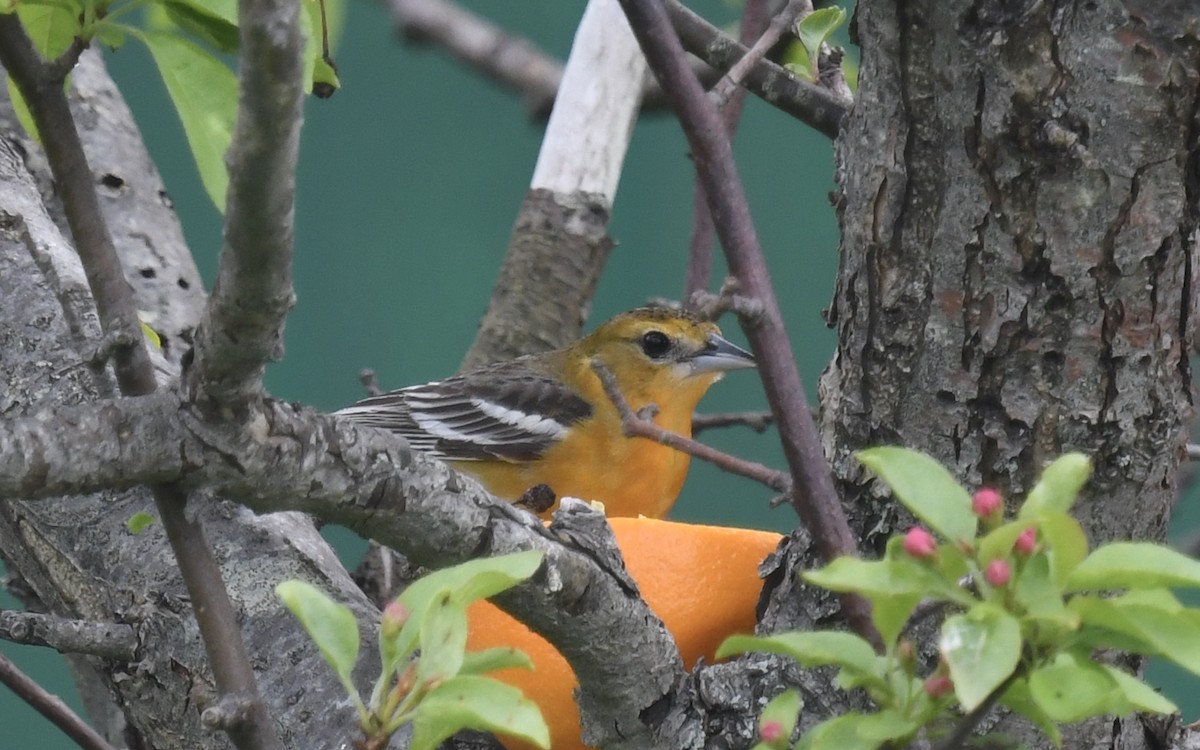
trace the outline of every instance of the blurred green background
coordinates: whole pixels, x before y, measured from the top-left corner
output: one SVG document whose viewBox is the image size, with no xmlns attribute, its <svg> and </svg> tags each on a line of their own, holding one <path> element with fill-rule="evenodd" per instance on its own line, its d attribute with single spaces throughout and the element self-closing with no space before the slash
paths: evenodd
<svg viewBox="0 0 1200 750">
<path fill-rule="evenodd" d="M 373 367 L 385 389 L 423 382 L 453 373 L 474 336 L 537 156 L 542 131 L 518 100 L 435 50 L 401 44 L 382 5 L 351 2 L 337 59 L 343 87 L 332 99 L 307 101 L 299 184 L 295 263 L 298 303 L 288 321 L 285 359 L 269 369 L 268 386 L 276 396 L 332 410 L 364 395 L 357 377 L 360 367 Z M 838 237 L 828 194 L 833 188 L 831 143 L 751 97 L 734 147 L 810 398 L 836 341 L 820 318 L 832 295 Z M 644 118 L 635 132 L 611 223 L 615 247 L 592 308 L 592 324 L 655 296 L 678 298 L 682 292 L 692 206 L 692 170 L 684 137 L 673 120 L 662 114 Z M 201 271 L 211 284 L 220 245 L 220 218 L 200 186 L 178 122 L 146 51 L 132 42 L 107 58 L 141 125 L 175 203 Z M 770 490 L 696 463 L 672 518 L 789 531 L 796 521 L 790 508 L 769 509 Z M 565 58 L 583 4 L 546 0 L 515 3 L 463 2 L 466 6 L 525 36 L 559 59 Z M 0 688 L 1 747 L 73 748 L 72 744 L 41 717 Z M 0 641 L 0 650 L 79 708 L 65 665 L 54 653 Z M 705 441 L 774 466 L 784 466 L 774 435 L 729 428 L 705 434 Z M 752 374 L 735 372 L 703 401 L 702 410 L 717 411 L 764 408 L 762 389 Z M 364 545 L 350 533 L 332 527 L 326 532 L 352 566 Z M 737 11 L 716 1 L 700 9 L 717 22 L 734 21 Z M 744 344 L 740 331 L 727 323 L 729 338 Z M 1193 718 L 1200 701 L 1193 697 L 1184 718 Z M 19 604 L 0 592 L 0 608 Z"/>
</svg>

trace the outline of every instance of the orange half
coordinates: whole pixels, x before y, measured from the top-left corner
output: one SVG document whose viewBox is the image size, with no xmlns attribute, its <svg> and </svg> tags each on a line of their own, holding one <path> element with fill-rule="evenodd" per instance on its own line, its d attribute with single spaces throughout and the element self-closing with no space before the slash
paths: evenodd
<svg viewBox="0 0 1200 750">
<path fill-rule="evenodd" d="M 762 586 L 757 566 L 778 544 L 782 536 L 772 532 L 671 522 L 646 518 L 613 518 L 609 519 L 629 571 L 646 601 L 674 636 L 686 668 L 690 670 L 701 656 L 710 661 L 718 645 L 730 634 L 752 632 L 755 625 L 755 606 Z M 568 663 L 548 642 L 486 600 L 472 604 L 468 612 L 470 627 L 467 649 L 474 651 L 510 645 L 530 655 L 535 670 L 510 669 L 497 671 L 490 676 L 514 686 L 539 705 L 550 729 L 552 750 L 582 750 L 578 709 L 572 696 L 578 682 Z M 501 737 L 503 744 L 511 750 L 529 748 L 527 744 Z"/>
</svg>

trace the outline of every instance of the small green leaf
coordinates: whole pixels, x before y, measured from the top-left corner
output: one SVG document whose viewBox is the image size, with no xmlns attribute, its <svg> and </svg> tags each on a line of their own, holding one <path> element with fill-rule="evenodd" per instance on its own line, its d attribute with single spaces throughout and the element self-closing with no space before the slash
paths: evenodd
<svg viewBox="0 0 1200 750">
<path fill-rule="evenodd" d="M 977 518 L 972 512 L 970 495 L 941 464 L 924 454 L 903 448 L 884 446 L 861 451 L 856 454 L 859 461 L 876 474 L 892 489 L 896 497 L 911 512 L 944 538 L 954 542 L 970 541 L 974 539 L 977 527 Z"/>
<path fill-rule="evenodd" d="M 128 530 L 131 534 L 138 535 L 157 520 L 155 516 L 146 512 L 137 512 L 130 517 L 126 524 Z"/>
<path fill-rule="evenodd" d="M 225 54 L 236 53 L 239 45 L 239 36 L 236 13 L 236 5 L 225 2 L 196 2 L 192 0 L 163 0 L 163 7 L 168 18 L 182 30 L 204 42 L 218 51 Z M 231 11 L 232 17 L 227 16 Z"/>
<path fill-rule="evenodd" d="M 448 680 L 457 675 L 464 661 L 468 629 L 465 607 L 453 599 L 451 592 L 445 591 L 432 601 L 425 611 L 421 624 L 419 638 L 421 651 L 417 671 L 417 685 Z"/>
<path fill-rule="evenodd" d="M 810 82 L 814 82 L 816 77 L 816 67 L 803 43 L 797 39 L 786 45 L 780 63 L 786 70 L 801 79 Z"/>
<path fill-rule="evenodd" d="M 543 748 L 549 748 L 549 730 L 536 705 L 527 699 L 515 688 L 485 677 L 473 676 L 459 676 L 442 684 L 429 692 L 417 707 L 413 725 L 413 736 L 408 750 L 435 750 L 440 743 L 462 729 L 475 729 L 519 738 Z"/>
<path fill-rule="evenodd" d="M 142 36 L 150 50 L 182 122 L 192 154 L 209 197 L 220 211 L 224 212 L 228 178 L 224 157 L 231 143 L 237 96 L 237 81 L 232 71 L 209 53 L 194 43 L 174 33 L 147 31 Z"/>
<path fill-rule="evenodd" d="M 353 614 L 349 608 L 337 602 L 309 583 L 298 580 L 288 580 L 276 585 L 275 593 L 299 620 L 331 667 L 352 695 L 356 695 L 351 676 L 359 652 L 359 630 Z"/>
<path fill-rule="evenodd" d="M 1105 590 L 1124 588 L 1135 589 L 1187 587 L 1200 587 L 1200 562 L 1161 545 L 1135 542 L 1117 542 L 1097 548 L 1071 572 L 1066 581 L 1066 591 Z"/>
<path fill-rule="evenodd" d="M 1075 722 L 1089 717 L 1103 714 L 1114 708 L 1114 698 L 1123 698 L 1123 693 L 1119 693 L 1115 680 L 1100 666 L 1085 659 L 1078 659 L 1073 654 L 1064 653 L 1058 655 L 1051 664 L 1034 669 L 1029 676 L 1030 696 L 1049 718 L 1058 722 Z M 1114 709 L 1114 713 L 1126 713 Z"/>
<path fill-rule="evenodd" d="M 939 641 L 940 653 L 948 664 L 957 696 L 964 709 L 970 711 L 977 707 L 1011 675 L 1018 664 L 1021 648 L 1020 625 L 1016 619 L 998 607 L 984 604 L 975 607 L 966 613 L 949 617 L 943 624 Z"/>
<path fill-rule="evenodd" d="M 782 728 L 781 735 L 785 740 L 777 746 L 787 746 L 786 740 L 791 737 L 798 722 L 799 713 L 803 706 L 803 702 L 799 690 L 789 689 L 771 699 L 763 709 L 758 722 L 760 735 L 765 724 L 769 722 L 777 722 Z"/>
<path fill-rule="evenodd" d="M 1077 520 L 1065 513 L 1046 510 L 1042 512 L 1035 522 L 1041 544 L 1046 548 L 1056 584 L 1061 586 L 1074 569 L 1088 556 L 1088 542 L 1085 533 Z"/>
<path fill-rule="evenodd" d="M 985 567 L 993 560 L 1006 557 L 1012 552 L 1015 541 L 1025 530 L 1034 525 L 1029 521 L 1014 521 L 1000 526 L 994 529 L 981 538 L 978 544 L 978 562 L 981 567 Z"/>
<path fill-rule="evenodd" d="M 114 51 L 119 49 L 123 46 L 126 39 L 127 27 L 122 24 L 105 21 L 101 21 L 95 25 L 95 39 L 103 46 Z"/>
<path fill-rule="evenodd" d="M 143 334 L 154 347 L 161 350 L 162 346 L 161 338 L 155 330 L 143 320 L 139 316 L 139 324 Z"/>
<path fill-rule="evenodd" d="M 329 62 L 322 58 L 317 58 L 314 62 L 314 68 L 312 76 L 312 93 L 320 98 L 328 98 L 340 88 L 340 80 L 336 70 Z"/>
<path fill-rule="evenodd" d="M 859 735 L 870 740 L 885 742 L 906 738 L 917 730 L 920 725 L 917 721 L 906 717 L 895 709 L 884 709 L 876 713 L 864 715 L 857 729 Z"/>
<path fill-rule="evenodd" d="M 6 84 L 10 100 L 19 122 L 29 137 L 38 143 L 42 142 L 35 121 L 24 97 L 10 75 L 6 77 Z"/>
<path fill-rule="evenodd" d="M 1165 714 L 1174 714 L 1179 712 L 1178 707 L 1163 695 L 1140 680 L 1116 668 L 1105 664 L 1099 665 L 1112 677 L 1125 699 L 1135 711 Z"/>
<path fill-rule="evenodd" d="M 804 735 L 797 746 L 797 750 L 875 750 L 884 744 L 884 740 L 869 738 L 859 732 L 867 715 L 854 711 L 850 711 L 840 716 L 819 723 Z"/>
<path fill-rule="evenodd" d="M 1028 683 L 1026 679 L 1015 679 L 999 699 L 1000 704 L 1007 707 L 1024 716 L 1036 725 L 1051 741 L 1057 748 L 1062 746 L 1062 735 L 1057 725 L 1040 707 L 1030 694 Z"/>
<path fill-rule="evenodd" d="M 1046 511 L 1065 513 L 1070 510 L 1078 494 L 1090 476 L 1092 469 L 1090 458 L 1080 453 L 1068 453 L 1059 457 L 1044 469 L 1038 482 L 1030 492 L 1019 513 L 1019 518 L 1024 519 L 1034 518 Z"/>
<path fill-rule="evenodd" d="M 79 14 L 75 13 L 66 5 L 46 5 L 27 3 L 20 3 L 17 8 L 18 17 L 40 55 L 47 60 L 53 60 L 66 51 L 73 41 L 82 31 Z"/>
<path fill-rule="evenodd" d="M 796 35 L 808 51 L 811 59 L 817 59 L 821 45 L 825 43 L 833 32 L 845 22 L 846 12 L 838 6 L 829 6 L 824 8 L 817 9 L 806 16 L 795 25 L 794 30 Z"/>
<path fill-rule="evenodd" d="M 881 662 L 871 645 L 855 634 L 835 631 L 783 632 L 769 636 L 733 635 L 726 639 L 717 650 L 716 659 L 722 659 L 734 654 L 753 652 L 772 653 L 790 657 L 805 667 L 836 665 L 854 672 L 880 676 L 884 673 Z"/>
<path fill-rule="evenodd" d="M 1044 551 L 1039 551 L 1021 565 L 1013 591 L 1017 603 L 1023 610 L 1028 621 L 1036 621 L 1038 626 L 1034 631 L 1038 643 L 1051 644 L 1078 628 L 1080 617 L 1075 613 L 1068 610 L 1064 603 L 1061 590 L 1052 582 L 1049 558 Z"/>
<path fill-rule="evenodd" d="M 481 675 L 491 672 L 513 668 L 533 670 L 535 665 L 526 653 L 513 647 L 496 647 L 477 652 L 470 652 L 466 654 L 459 672 L 460 675 Z"/>
<path fill-rule="evenodd" d="M 1111 646 L 1151 656 L 1161 656 L 1196 674 L 1200 674 L 1200 611 L 1183 607 L 1167 590 L 1143 590 L 1108 599 L 1088 596 L 1075 597 L 1069 605 L 1072 610 L 1078 612 L 1085 624 L 1116 632 L 1134 639 L 1132 643 L 1119 640 L 1109 640 Z M 1106 645 L 1105 639 L 1096 638 L 1091 643 Z"/>
</svg>

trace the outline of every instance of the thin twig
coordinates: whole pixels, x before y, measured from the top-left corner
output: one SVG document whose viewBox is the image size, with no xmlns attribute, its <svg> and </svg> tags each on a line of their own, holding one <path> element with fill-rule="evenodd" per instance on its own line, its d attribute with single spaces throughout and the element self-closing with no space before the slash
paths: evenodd
<svg viewBox="0 0 1200 750">
<path fill-rule="evenodd" d="M 23 95 L 36 122 L 80 258 L 108 340 L 130 342 L 115 351 L 113 364 L 122 395 L 139 396 L 153 393 L 157 387 L 155 373 L 140 330 L 133 293 L 124 275 L 95 192 L 94 183 L 66 98 L 60 69 L 42 60 L 15 14 L 0 15 L 0 61 Z M 230 740 L 241 750 L 266 750 L 281 747 L 258 691 L 233 608 L 223 584 L 219 566 L 204 539 L 202 526 L 185 513 L 186 494 L 173 485 L 152 485 L 155 503 L 188 591 L 220 693 L 239 695 L 252 704 L 252 720 L 229 731 Z M 247 29 L 262 30 L 242 19 L 242 55 L 248 55 Z M 292 29 L 297 40 L 297 59 L 304 44 L 299 39 L 298 10 L 293 9 Z M 278 68 L 268 68 L 273 76 Z"/>
<path fill-rule="evenodd" d="M 745 88 L 768 103 L 831 138 L 837 136 L 844 118 L 852 104 L 851 100 L 826 88 L 802 80 L 775 63 L 765 59 L 758 62 L 744 80 Z M 664 0 L 672 23 L 687 51 L 719 70 L 727 70 L 748 52 L 746 48 L 676 0 Z"/>
<path fill-rule="evenodd" d="M 712 257 L 715 232 L 703 186 L 697 176 L 694 190 L 693 213 L 693 225 L 689 247 L 689 258 L 685 283 L 684 299 L 690 301 L 697 292 L 707 290 L 711 282 Z M 739 41 L 743 44 L 749 44 L 763 32 L 767 24 L 767 0 L 745 0 L 743 8 L 739 32 Z M 724 105 L 722 115 L 730 141 L 734 138 L 745 100 L 746 90 L 738 87 Z"/>
<path fill-rule="evenodd" d="M 775 421 L 772 413 L 768 411 L 759 411 L 755 412 L 743 412 L 708 414 L 694 414 L 692 420 L 693 437 L 705 430 L 733 426 L 746 426 L 758 433 L 763 433 Z"/>
<path fill-rule="evenodd" d="M 69 619 L 41 613 L 0 610 L 0 638 L 27 645 L 46 646 L 62 653 L 88 654 L 116 661 L 130 662 L 135 658 L 138 642 L 132 626 L 122 624 Z"/>
<path fill-rule="evenodd" d="M 790 492 L 791 481 L 784 473 L 758 463 L 741 459 L 670 431 L 666 430 L 651 420 L 633 412 L 621 391 L 616 379 L 610 369 L 598 360 L 593 359 L 590 364 L 600 381 L 606 393 L 621 417 L 624 431 L 627 436 L 646 438 L 706 461 L 725 471 L 757 481 L 779 492 Z"/>
<path fill-rule="evenodd" d="M 718 108 L 725 106 L 734 92 L 740 88 L 743 81 L 753 67 L 763 60 L 768 51 L 776 44 L 783 34 L 802 13 L 812 13 L 812 0 L 789 0 L 785 7 L 771 20 L 770 24 L 749 50 L 726 74 L 708 94 Z"/>
<path fill-rule="evenodd" d="M 19 697 L 60 729 L 84 750 L 114 750 L 102 736 L 73 711 L 58 697 L 51 694 L 18 668 L 6 657 L 0 654 L 0 681 Z"/>
<path fill-rule="evenodd" d="M 772 411 L 776 414 L 781 441 L 794 483 L 792 504 L 826 560 L 857 553 L 855 537 L 848 524 L 824 456 L 760 244 L 721 117 L 686 64 L 685 54 L 660 0 L 620 0 L 651 67 L 671 101 L 687 137 L 697 169 L 702 178 L 727 261 L 744 294 L 762 303 L 763 313 L 755 325 L 745 327 Z M 870 604 L 859 596 L 847 594 L 841 597 L 843 612 L 854 630 L 881 648 L 882 641 L 870 618 Z"/>
</svg>

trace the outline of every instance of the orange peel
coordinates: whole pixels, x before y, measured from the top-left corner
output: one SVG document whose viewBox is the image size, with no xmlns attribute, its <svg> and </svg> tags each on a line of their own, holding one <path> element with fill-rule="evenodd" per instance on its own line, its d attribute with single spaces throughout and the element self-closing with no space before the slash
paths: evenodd
<svg viewBox="0 0 1200 750">
<path fill-rule="evenodd" d="M 755 608 L 761 588 L 758 565 L 777 546 L 782 536 L 773 532 L 672 522 L 641 517 L 609 519 L 629 572 L 638 585 L 643 597 L 674 636 L 686 669 L 691 669 L 701 656 L 710 662 L 718 645 L 730 634 L 752 631 L 755 625 Z M 569 665 L 550 643 L 487 601 L 473 603 L 468 612 L 470 627 L 467 649 L 474 651 L 510 645 L 530 655 L 535 670 L 504 669 L 490 675 L 517 688 L 539 705 L 550 729 L 552 750 L 586 750 L 580 735 L 579 713 L 573 695 L 578 683 Z M 501 736 L 502 743 L 511 750 L 533 747 Z"/>
</svg>

